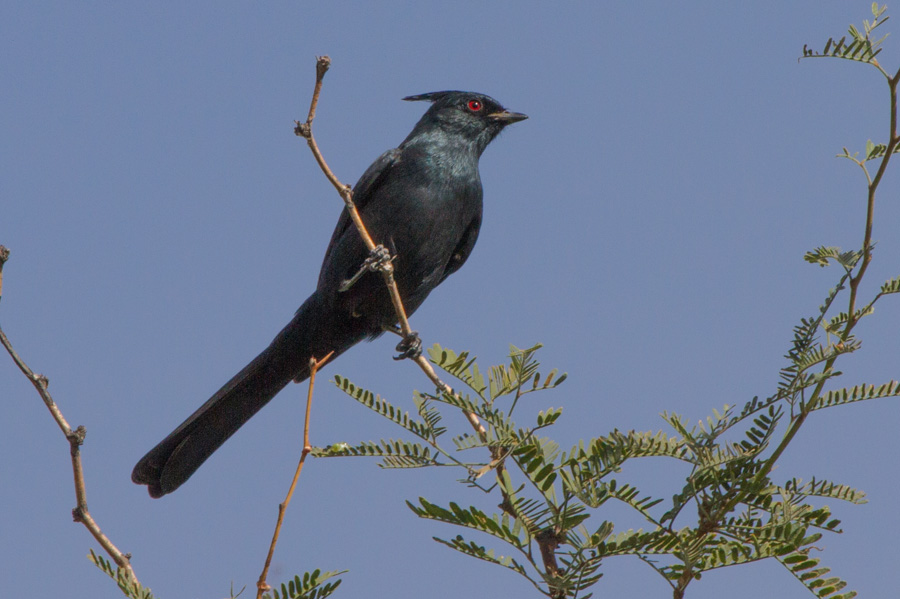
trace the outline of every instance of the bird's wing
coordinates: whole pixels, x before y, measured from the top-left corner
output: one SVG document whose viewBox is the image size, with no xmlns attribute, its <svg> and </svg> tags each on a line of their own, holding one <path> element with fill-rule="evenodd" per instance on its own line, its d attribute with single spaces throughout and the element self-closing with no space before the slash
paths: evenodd
<svg viewBox="0 0 900 599">
<path fill-rule="evenodd" d="M 447 264 L 439 282 L 443 282 L 447 277 L 455 272 L 464 264 L 471 252 L 476 242 L 479 233 L 482 217 L 481 210 L 479 210 L 464 232 L 462 237 L 453 252 Z"/>
<path fill-rule="evenodd" d="M 387 174 L 399 159 L 401 151 L 398 147 L 385 152 L 369 166 L 358 181 L 353 191 L 353 201 L 357 209 L 361 212 L 368 203 Z M 333 250 L 338 244 L 340 239 L 352 224 L 348 211 L 344 208 L 337 223 L 323 260 L 323 266 L 329 263 Z"/>
</svg>

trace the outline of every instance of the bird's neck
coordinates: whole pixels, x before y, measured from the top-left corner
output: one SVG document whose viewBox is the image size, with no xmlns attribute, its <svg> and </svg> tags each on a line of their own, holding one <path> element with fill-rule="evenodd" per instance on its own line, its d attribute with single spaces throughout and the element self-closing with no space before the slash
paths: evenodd
<svg viewBox="0 0 900 599">
<path fill-rule="evenodd" d="M 428 123 L 419 122 L 403 143 L 404 146 L 415 147 L 427 153 L 433 154 L 438 153 L 445 153 L 453 156 L 460 160 L 468 161 L 476 168 L 480 157 L 490 140 L 478 137 L 473 139 L 471 135 L 432 122 Z"/>
<path fill-rule="evenodd" d="M 472 143 L 458 136 L 442 134 L 433 135 L 423 134 L 408 140 L 403 144 L 405 159 L 414 162 L 421 171 L 429 173 L 431 179 L 446 183 L 457 182 L 461 185 L 467 185 L 480 181 L 478 165 L 480 152 Z"/>
</svg>

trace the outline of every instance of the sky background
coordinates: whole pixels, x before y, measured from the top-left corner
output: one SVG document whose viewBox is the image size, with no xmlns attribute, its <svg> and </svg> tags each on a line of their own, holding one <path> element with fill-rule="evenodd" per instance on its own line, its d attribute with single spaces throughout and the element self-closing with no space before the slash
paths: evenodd
<svg viewBox="0 0 900 599">
<path fill-rule="evenodd" d="M 271 341 L 314 287 L 323 253 L 342 205 L 292 126 L 305 116 L 314 80 L 315 55 L 332 56 L 314 129 L 321 148 L 338 177 L 352 183 L 381 152 L 402 142 L 427 105 L 399 101 L 406 95 L 446 89 L 480 90 L 532 118 L 506 130 L 481 159 L 486 211 L 479 241 L 466 266 L 435 292 L 411 320 L 424 341 L 478 354 L 482 367 L 504 361 L 510 342 L 522 348 L 541 341 L 543 364 L 569 372 L 568 382 L 516 409 L 523 424 L 547 406 L 564 406 L 562 421 L 548 433 L 565 447 L 610 431 L 662 429 L 661 411 L 676 411 L 694 422 L 717 408 L 772 394 L 794 324 L 814 312 L 840 273 L 804 263 L 803 252 L 823 244 L 859 248 L 864 230 L 864 178 L 858 168 L 834 154 L 887 139 L 888 87 L 875 69 L 842 61 L 798 61 L 804 42 L 816 47 L 870 16 L 868 1 L 794 2 L 375 3 L 341 2 L 56 3 L 4 2 L 0 10 L 0 243 L 13 250 L 5 269 L 0 324 L 31 368 L 50 377 L 50 389 L 70 423 L 88 427 L 83 453 L 90 510 L 108 535 L 132 557 L 137 576 L 162 599 L 226 597 L 232 584 L 250 598 L 298 455 L 305 386 L 290 386 L 216 453 L 179 492 L 156 501 L 129 480 L 135 462 Z M 269 581 L 316 568 L 350 570 L 337 597 L 538 597 L 520 577 L 453 552 L 430 539 L 458 531 L 413 517 L 403 502 L 423 495 L 438 503 L 483 501 L 450 471 L 383 471 L 368 459 L 308 462 L 284 526 Z M 119 597 L 117 589 L 84 558 L 96 542 L 69 516 L 74 503 L 67 444 L 37 395 L 9 358 L 0 358 L 0 506 L 0 596 Z M 774 479 L 823 477 L 868 491 L 865 506 L 829 503 L 847 532 L 820 540 L 823 562 L 867 598 L 896 592 L 899 404 L 894 399 L 815 413 L 783 458 Z M 394 338 L 358 346 L 325 369 L 315 395 L 312 438 L 317 445 L 394 437 L 399 432 L 325 382 L 337 372 L 409 409 L 412 390 L 429 385 L 414 365 L 391 361 Z M 843 361 L 835 387 L 900 378 L 899 300 L 887 297 L 857 329 L 864 349 Z M 691 598 L 810 597 L 809 592 L 775 561 L 712 572 L 689 588 Z M 876 255 L 863 286 L 864 298 L 900 271 L 898 163 L 883 181 L 876 216 Z M 669 597 L 668 585 L 635 559 L 607 561 L 597 597 Z M 668 462 L 648 460 L 623 473 L 649 493 L 670 498 L 686 475 Z M 900 65 L 899 18 L 880 58 L 890 71 Z M 641 525 L 625 509 L 603 513 L 627 527 Z"/>
</svg>

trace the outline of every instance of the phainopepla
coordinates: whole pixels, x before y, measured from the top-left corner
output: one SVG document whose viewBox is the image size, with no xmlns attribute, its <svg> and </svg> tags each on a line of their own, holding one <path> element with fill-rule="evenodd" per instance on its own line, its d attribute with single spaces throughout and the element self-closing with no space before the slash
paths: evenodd
<svg viewBox="0 0 900 599">
<path fill-rule="evenodd" d="M 410 101 L 426 100 L 433 103 L 400 146 L 383 153 L 365 172 L 355 186 L 353 199 L 372 238 L 386 247 L 394 258 L 395 279 L 408 314 L 414 312 L 436 286 L 463 265 L 476 243 L 482 216 L 482 188 L 478 165 L 482 152 L 506 125 L 526 119 L 526 115 L 508 111 L 491 97 L 473 92 L 442 91 L 403 98 Z M 326 252 L 315 292 L 300 307 L 291 322 L 275 337 L 271 344 L 168 436 L 140 460 L 131 474 L 135 483 L 148 485 L 151 497 L 161 497 L 182 485 L 212 453 L 292 380 L 300 382 L 309 377 L 309 358 L 321 359 L 333 351 L 335 357 L 365 338 L 373 339 L 398 322 L 382 277 L 369 271 L 347 288 L 347 284 L 370 254 L 345 210 L 339 219 Z"/>
</svg>

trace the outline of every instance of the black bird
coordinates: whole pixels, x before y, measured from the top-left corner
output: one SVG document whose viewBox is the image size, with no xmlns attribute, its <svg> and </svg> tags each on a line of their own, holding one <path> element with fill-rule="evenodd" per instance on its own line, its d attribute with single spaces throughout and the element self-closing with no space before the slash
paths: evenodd
<svg viewBox="0 0 900 599">
<path fill-rule="evenodd" d="M 403 98 L 409 101 L 425 100 L 433 103 L 401 145 L 384 153 L 369 167 L 355 185 L 353 198 L 372 237 L 394 256 L 395 279 L 408 314 L 416 310 L 435 287 L 464 264 L 476 242 L 482 217 L 482 188 L 478 166 L 481 153 L 506 125 L 528 118 L 523 114 L 508 111 L 488 95 L 470 92 L 442 91 Z M 345 210 L 339 219 L 326 252 L 315 292 L 307 299 L 269 346 L 136 464 L 132 474 L 133 482 L 147 485 L 151 497 L 161 497 L 180 487 L 223 443 L 292 380 L 300 382 L 308 378 L 310 357 L 321 359 L 332 351 L 335 357 L 365 338 L 371 339 L 396 326 L 397 319 L 380 273 L 368 272 L 346 289 L 346 284 L 359 270 L 370 254 Z"/>
</svg>

